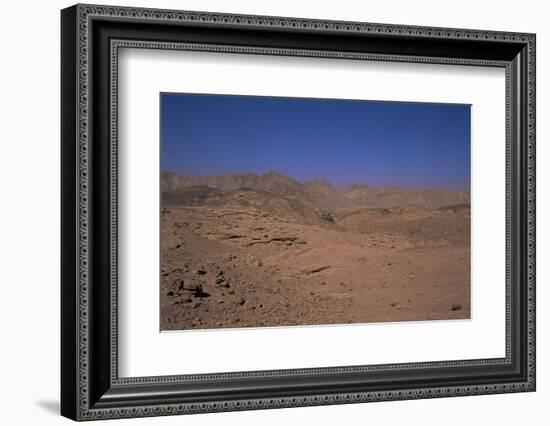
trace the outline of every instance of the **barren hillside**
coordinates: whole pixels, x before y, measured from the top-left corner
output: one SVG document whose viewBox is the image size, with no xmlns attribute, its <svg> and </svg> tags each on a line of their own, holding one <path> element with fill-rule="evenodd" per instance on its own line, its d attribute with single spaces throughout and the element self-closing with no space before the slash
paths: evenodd
<svg viewBox="0 0 550 426">
<path fill-rule="evenodd" d="M 386 190 L 357 185 L 339 190 L 322 179 L 304 184 L 276 173 L 262 175 L 236 174 L 208 177 L 181 176 L 167 173 L 162 175 L 163 204 L 161 224 L 162 288 L 161 325 L 164 330 L 202 328 L 275 326 L 470 318 L 470 211 L 468 194 L 445 191 Z"/>
</svg>

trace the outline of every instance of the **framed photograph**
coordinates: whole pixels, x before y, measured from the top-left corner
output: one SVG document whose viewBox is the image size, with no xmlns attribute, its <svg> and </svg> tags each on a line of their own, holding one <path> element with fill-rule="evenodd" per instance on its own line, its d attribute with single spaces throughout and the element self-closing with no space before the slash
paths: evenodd
<svg viewBox="0 0 550 426">
<path fill-rule="evenodd" d="M 61 412 L 73 420 L 86 420 L 515 392 L 535 391 L 535 35 L 518 33 L 85 5 L 77 5 L 61 11 L 62 85 L 62 369 Z"/>
</svg>

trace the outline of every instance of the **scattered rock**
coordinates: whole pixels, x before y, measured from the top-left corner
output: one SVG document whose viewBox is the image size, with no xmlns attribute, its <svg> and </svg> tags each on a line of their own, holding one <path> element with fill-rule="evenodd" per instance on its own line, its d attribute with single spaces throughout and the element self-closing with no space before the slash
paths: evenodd
<svg viewBox="0 0 550 426">
<path fill-rule="evenodd" d="M 271 238 L 270 242 L 292 242 L 298 240 L 298 238 L 293 236 L 286 236 L 282 237 L 277 237 Z"/>
<path fill-rule="evenodd" d="M 210 297 L 210 294 L 204 291 L 201 283 L 197 283 L 199 284 L 192 285 L 184 289 L 194 294 L 192 295 L 196 298 L 206 298 Z"/>
<path fill-rule="evenodd" d="M 193 292 L 202 292 L 203 290 L 202 284 L 200 283 L 196 283 L 198 284 L 192 284 L 186 289 Z"/>
<path fill-rule="evenodd" d="M 321 219 L 331 223 L 334 223 L 335 221 L 331 213 L 329 212 L 323 212 L 321 215 Z"/>
<path fill-rule="evenodd" d="M 208 272 L 203 268 L 200 268 L 196 271 L 196 275 L 204 275 Z"/>
<path fill-rule="evenodd" d="M 238 239 L 246 237 L 244 236 L 246 235 L 231 234 L 230 235 L 226 235 L 224 239 L 227 240 Z"/>
<path fill-rule="evenodd" d="M 462 309 L 462 306 L 459 304 L 454 304 L 451 306 L 451 310 L 453 311 L 457 311 Z"/>
<path fill-rule="evenodd" d="M 316 267 L 311 267 L 304 270 L 303 271 L 306 275 L 320 272 L 330 268 L 330 266 L 314 266 Z"/>
<path fill-rule="evenodd" d="M 175 295 L 174 291 L 170 290 L 171 291 L 168 291 L 167 295 L 169 296 L 173 296 Z"/>
<path fill-rule="evenodd" d="M 245 298 L 241 298 L 239 302 L 240 305 L 244 305 L 246 303 L 246 299 Z"/>
<path fill-rule="evenodd" d="M 263 266 L 263 262 L 260 260 L 257 261 L 257 266 L 260 267 L 262 267 Z"/>
</svg>

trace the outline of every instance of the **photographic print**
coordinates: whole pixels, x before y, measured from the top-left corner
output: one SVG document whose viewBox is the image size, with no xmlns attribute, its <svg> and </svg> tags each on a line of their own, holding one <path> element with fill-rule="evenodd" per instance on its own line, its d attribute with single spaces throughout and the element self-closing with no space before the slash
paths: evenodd
<svg viewBox="0 0 550 426">
<path fill-rule="evenodd" d="M 161 93 L 161 208 L 160 233 L 161 259 L 161 331 L 173 330 L 289 326 L 464 319 L 470 317 L 470 105 L 326 99 Z"/>
</svg>

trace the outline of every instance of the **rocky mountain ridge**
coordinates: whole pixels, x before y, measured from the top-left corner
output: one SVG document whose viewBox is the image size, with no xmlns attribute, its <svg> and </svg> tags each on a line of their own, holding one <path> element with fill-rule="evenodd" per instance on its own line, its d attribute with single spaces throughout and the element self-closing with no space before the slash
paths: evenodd
<svg viewBox="0 0 550 426">
<path fill-rule="evenodd" d="M 206 199 L 214 195 L 219 196 L 235 191 L 255 191 L 267 196 L 271 194 L 291 200 L 299 200 L 307 205 L 320 210 L 328 210 L 336 212 L 349 212 L 357 209 L 374 208 L 389 208 L 410 205 L 431 209 L 437 209 L 448 206 L 461 205 L 468 205 L 470 201 L 470 194 L 466 191 L 452 191 L 436 189 L 377 188 L 362 184 L 355 184 L 339 189 L 323 178 L 319 178 L 313 181 L 301 183 L 296 180 L 276 172 L 267 173 L 260 175 L 253 173 L 228 173 L 223 175 L 203 176 L 182 175 L 169 172 L 163 172 L 161 178 L 161 184 L 162 192 L 173 198 L 175 194 L 187 194 L 191 192 L 198 194 Z"/>
</svg>

